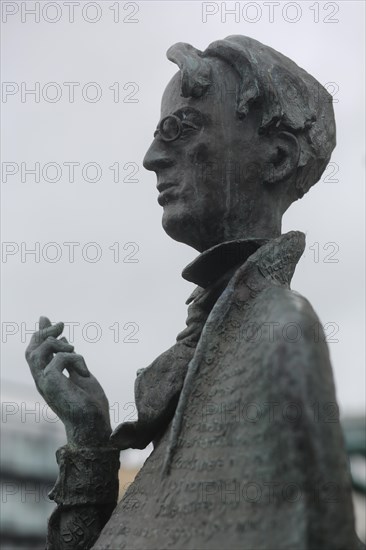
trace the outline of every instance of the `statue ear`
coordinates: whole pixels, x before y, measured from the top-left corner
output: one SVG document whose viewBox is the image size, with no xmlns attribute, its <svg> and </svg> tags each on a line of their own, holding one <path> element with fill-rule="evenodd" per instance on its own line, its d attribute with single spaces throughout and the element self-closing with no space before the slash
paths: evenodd
<svg viewBox="0 0 366 550">
<path fill-rule="evenodd" d="M 284 181 L 293 175 L 297 168 L 300 152 L 299 144 L 296 136 L 288 132 L 283 131 L 278 133 L 274 138 L 273 134 L 269 139 L 270 140 L 269 149 L 269 156 L 266 165 L 266 171 L 263 175 L 263 181 L 268 184 L 277 183 Z"/>
</svg>

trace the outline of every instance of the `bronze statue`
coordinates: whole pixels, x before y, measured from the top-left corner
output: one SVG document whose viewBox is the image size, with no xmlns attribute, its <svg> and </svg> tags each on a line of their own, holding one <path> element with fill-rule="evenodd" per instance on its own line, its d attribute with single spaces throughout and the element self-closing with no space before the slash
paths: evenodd
<svg viewBox="0 0 366 550">
<path fill-rule="evenodd" d="M 61 335 L 63 323 L 52 325 L 47 318 L 41 318 L 39 331 L 33 337 L 26 354 L 38 390 L 65 424 L 68 444 L 56 452 L 61 472 L 51 496 L 59 504 L 49 522 L 48 549 L 168 549 L 347 550 L 359 548 L 354 526 L 350 479 L 338 416 L 331 364 L 321 324 L 308 301 L 290 288 L 291 279 L 305 244 L 304 234 L 294 231 L 281 235 L 281 218 L 288 207 L 318 181 L 327 165 L 336 142 L 332 97 L 316 80 L 287 57 L 246 36 L 230 36 L 212 43 L 203 53 L 185 42 L 173 45 L 166 56 L 180 67 L 163 94 L 160 121 L 144 160 L 145 168 L 156 172 L 159 204 L 163 207 L 163 227 L 169 236 L 196 249 L 200 254 L 183 272 L 183 277 L 197 286 L 189 298 L 187 326 L 177 337 L 176 343 L 145 369 L 138 371 L 135 387 L 138 421 L 121 424 L 111 435 L 107 398 L 98 382 L 88 370 L 83 359 Z M 146 447 L 153 440 L 154 450 L 115 510 L 118 487 L 119 449 Z"/>
</svg>

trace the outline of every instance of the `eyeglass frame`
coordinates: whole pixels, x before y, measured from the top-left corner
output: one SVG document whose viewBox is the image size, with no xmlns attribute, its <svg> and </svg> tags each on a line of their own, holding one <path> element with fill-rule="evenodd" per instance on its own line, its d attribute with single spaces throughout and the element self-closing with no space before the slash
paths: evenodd
<svg viewBox="0 0 366 550">
<path fill-rule="evenodd" d="M 158 124 L 157 128 L 154 133 L 154 139 L 158 133 L 161 139 L 165 142 L 171 142 L 177 140 L 182 134 L 185 125 L 186 126 L 197 130 L 200 128 L 192 122 L 186 120 L 182 121 L 177 115 L 172 114 L 164 117 Z M 177 135 L 172 138 L 166 138 L 163 134 L 161 130 L 162 126 L 166 120 L 173 118 L 177 122 L 178 126 L 178 130 Z"/>
</svg>

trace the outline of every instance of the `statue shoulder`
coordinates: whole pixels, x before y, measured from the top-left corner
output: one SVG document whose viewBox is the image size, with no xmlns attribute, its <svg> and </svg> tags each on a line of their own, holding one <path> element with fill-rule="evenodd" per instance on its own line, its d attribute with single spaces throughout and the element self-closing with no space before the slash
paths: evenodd
<svg viewBox="0 0 366 550">
<path fill-rule="evenodd" d="M 309 324 L 320 322 L 319 318 L 311 304 L 310 301 L 298 292 L 285 287 L 275 286 L 271 286 L 261 297 L 262 300 L 267 300 L 270 305 L 273 315 L 277 315 L 280 322 L 285 323 L 291 321 L 300 323 L 305 326 Z"/>
<path fill-rule="evenodd" d="M 309 301 L 299 293 L 283 285 L 268 283 L 262 288 L 248 289 L 244 281 L 237 281 L 232 290 L 228 292 L 226 298 L 222 296 L 221 306 L 216 315 L 218 322 L 217 326 L 223 325 L 225 329 L 239 334 L 238 342 L 246 351 L 249 345 L 256 347 L 256 352 L 264 357 L 279 353 L 289 356 L 295 360 L 300 360 L 300 356 L 308 363 L 313 361 L 314 367 L 319 361 L 325 364 L 329 364 L 329 354 L 326 337 L 321 321 Z M 327 333 L 332 330 L 336 332 L 338 327 L 335 325 L 327 327 Z"/>
<path fill-rule="evenodd" d="M 324 336 L 322 324 L 316 312 L 307 298 L 306 298 L 296 291 L 286 288 L 272 287 L 269 293 L 271 297 L 270 301 L 271 305 L 271 316 L 276 319 L 281 327 L 287 327 L 290 331 L 291 325 L 302 334 L 302 339 L 314 341 L 320 340 L 320 331 Z M 313 338 L 312 334 L 317 334 L 319 338 Z M 268 299 L 268 296 L 263 296 L 262 299 Z"/>
</svg>

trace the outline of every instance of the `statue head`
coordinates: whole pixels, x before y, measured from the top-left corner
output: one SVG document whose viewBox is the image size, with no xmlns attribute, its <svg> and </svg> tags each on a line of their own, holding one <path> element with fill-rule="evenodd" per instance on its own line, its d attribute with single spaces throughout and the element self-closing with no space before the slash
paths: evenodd
<svg viewBox="0 0 366 550">
<path fill-rule="evenodd" d="M 188 44 L 178 43 L 169 48 L 167 57 L 178 65 L 180 70 L 173 77 L 164 91 L 161 107 L 161 117 L 154 135 L 154 139 L 144 158 L 144 168 L 157 172 L 158 203 L 163 207 L 163 226 L 168 235 L 201 251 L 225 241 L 241 238 L 272 238 L 280 235 L 282 215 L 293 202 L 303 196 L 320 178 L 329 161 L 335 142 L 335 123 L 331 96 L 321 84 L 287 57 L 251 38 L 234 35 L 212 43 L 203 53 Z"/>
</svg>

